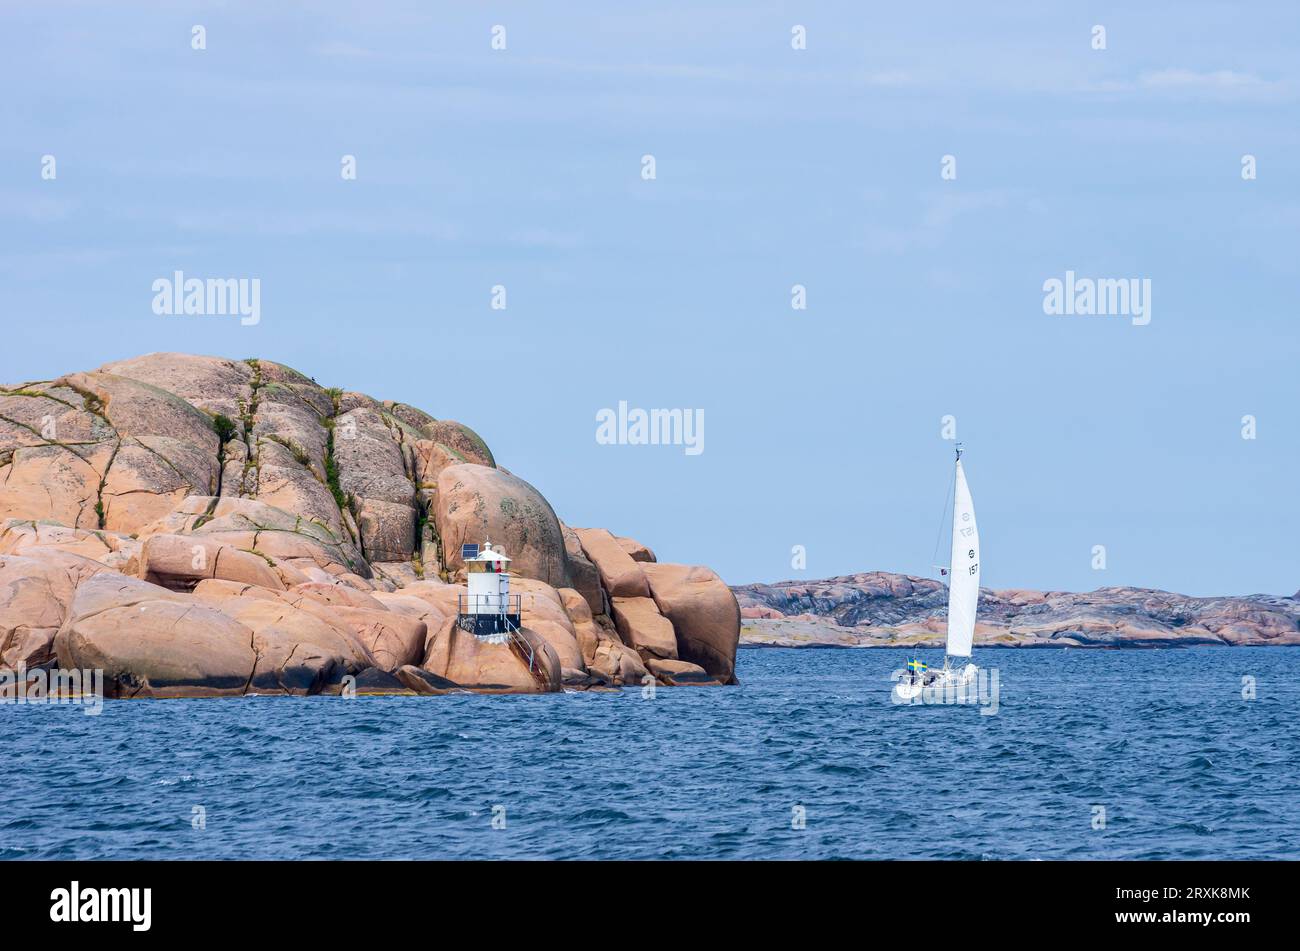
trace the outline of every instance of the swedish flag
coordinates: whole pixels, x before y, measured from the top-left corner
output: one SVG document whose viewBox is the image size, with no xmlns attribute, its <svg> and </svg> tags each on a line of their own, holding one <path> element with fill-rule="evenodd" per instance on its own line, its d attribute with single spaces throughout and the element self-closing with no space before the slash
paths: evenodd
<svg viewBox="0 0 1300 951">
<path fill-rule="evenodd" d="M 912 660 L 908 662 L 907 667 L 911 670 L 919 672 L 929 669 L 925 663 L 918 660 Z"/>
</svg>

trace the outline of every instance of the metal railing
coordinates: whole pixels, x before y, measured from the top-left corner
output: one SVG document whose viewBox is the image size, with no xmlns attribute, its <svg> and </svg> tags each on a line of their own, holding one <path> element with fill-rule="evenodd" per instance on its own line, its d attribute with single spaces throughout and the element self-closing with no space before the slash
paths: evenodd
<svg viewBox="0 0 1300 951">
<path fill-rule="evenodd" d="M 531 642 L 520 633 L 519 629 L 512 626 L 511 624 L 508 637 L 528 652 L 527 653 L 526 663 L 530 674 L 536 680 L 541 672 L 540 668 L 536 663 L 536 656 Z"/>
<path fill-rule="evenodd" d="M 521 615 L 521 596 L 517 594 L 507 595 L 504 599 L 499 595 L 480 595 L 458 594 L 458 613 L 463 615 L 482 614 L 494 614 L 499 613 L 517 617 Z"/>
</svg>

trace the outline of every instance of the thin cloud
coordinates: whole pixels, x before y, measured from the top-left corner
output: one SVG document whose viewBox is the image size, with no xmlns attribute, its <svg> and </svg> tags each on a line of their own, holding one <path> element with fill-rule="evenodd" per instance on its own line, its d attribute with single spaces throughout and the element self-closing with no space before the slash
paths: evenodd
<svg viewBox="0 0 1300 951">
<path fill-rule="evenodd" d="M 357 46 L 341 41 L 332 41 L 316 47 L 314 51 L 317 55 L 334 58 L 365 59 L 375 56 L 375 51 L 366 48 Z"/>
<path fill-rule="evenodd" d="M 408 210 L 391 210 L 362 213 L 327 210 L 288 210 L 277 213 L 251 209 L 238 211 L 225 210 L 211 213 L 192 213 L 175 216 L 173 224 L 184 232 L 218 234 L 253 234 L 272 237 L 298 237 L 312 235 L 406 236 L 426 238 L 446 242 L 455 242 L 462 236 L 457 226 Z"/>
<path fill-rule="evenodd" d="M 511 234 L 508 240 L 513 245 L 529 248 L 552 250 L 572 250 L 583 244 L 581 235 L 575 233 L 563 232 L 542 228 L 520 229 Z"/>
<path fill-rule="evenodd" d="M 1202 99 L 1229 100 L 1275 100 L 1295 98 L 1297 85 L 1291 80 L 1270 80 L 1256 74 L 1229 69 L 1199 71 L 1175 66 L 1142 72 L 1135 78 L 1114 78 L 1085 83 L 1082 87 L 1084 92 L 1125 95 L 1175 96 Z"/>
<path fill-rule="evenodd" d="M 77 206 L 73 200 L 56 196 L 11 190 L 0 192 L 0 219 L 13 218 L 41 224 L 58 222 L 67 218 Z M 53 187 L 46 183 L 45 188 Z"/>
<path fill-rule="evenodd" d="M 1262 88 L 1272 85 L 1252 74 L 1244 73 L 1231 70 L 1220 70 L 1208 72 L 1199 72 L 1185 69 L 1170 68 L 1156 71 L 1144 73 L 1139 77 L 1139 84 L 1151 88 L 1174 88 L 1219 89 Z"/>
<path fill-rule="evenodd" d="M 856 245 L 874 253 L 905 253 L 919 249 L 930 249 L 940 246 L 951 234 L 958 219 L 972 213 L 1006 206 L 1010 195 L 1002 190 L 986 190 L 969 193 L 953 194 L 932 194 L 925 197 L 923 209 L 913 222 L 902 226 L 869 226 Z"/>
</svg>

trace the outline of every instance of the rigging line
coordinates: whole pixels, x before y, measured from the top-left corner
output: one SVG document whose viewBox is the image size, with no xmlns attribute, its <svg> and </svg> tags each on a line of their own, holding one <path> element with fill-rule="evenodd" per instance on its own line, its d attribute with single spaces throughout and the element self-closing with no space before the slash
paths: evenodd
<svg viewBox="0 0 1300 951">
<path fill-rule="evenodd" d="M 931 563 L 933 565 L 937 565 L 938 552 L 942 540 L 943 524 L 948 511 L 949 502 L 954 498 L 954 491 L 956 467 L 954 463 L 947 492 L 944 503 L 936 536 L 936 542 Z"/>
</svg>

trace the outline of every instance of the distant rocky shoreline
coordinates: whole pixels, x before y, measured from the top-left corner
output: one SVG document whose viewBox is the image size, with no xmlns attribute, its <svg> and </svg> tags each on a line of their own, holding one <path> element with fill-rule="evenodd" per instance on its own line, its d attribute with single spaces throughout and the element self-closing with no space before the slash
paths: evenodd
<svg viewBox="0 0 1300 951">
<path fill-rule="evenodd" d="M 981 589 L 974 645 L 980 648 L 1138 648 L 1198 646 L 1300 646 L 1300 598 L 1268 595 L 1199 598 L 1150 589 L 1111 587 L 1084 593 Z M 742 613 L 740 647 L 853 648 L 891 647 L 914 648 L 943 648 L 946 629 L 946 587 L 936 580 L 885 572 L 870 572 L 827 579 L 732 586 Z"/>
</svg>

